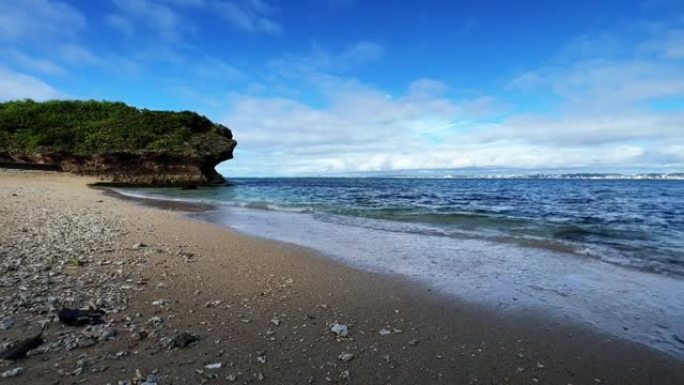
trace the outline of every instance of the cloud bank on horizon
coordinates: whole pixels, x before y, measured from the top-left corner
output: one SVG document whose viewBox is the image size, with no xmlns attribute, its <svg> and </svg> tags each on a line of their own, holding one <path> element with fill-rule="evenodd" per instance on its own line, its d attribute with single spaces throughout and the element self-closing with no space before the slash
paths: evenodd
<svg viewBox="0 0 684 385">
<path fill-rule="evenodd" d="M 283 2 L 260 0 L 111 0 L 95 2 L 71 0 L 26 0 L 19 2 L 0 1 L 0 100 L 69 98 L 119 100 L 148 109 L 193 109 L 232 128 L 239 142 L 236 158 L 221 167 L 226 175 L 324 175 L 343 172 L 445 168 L 556 168 L 684 170 L 684 4 L 676 0 L 618 1 L 578 1 L 571 4 L 543 1 L 484 1 L 473 4 L 427 0 L 384 3 L 347 0 L 302 0 Z"/>
</svg>

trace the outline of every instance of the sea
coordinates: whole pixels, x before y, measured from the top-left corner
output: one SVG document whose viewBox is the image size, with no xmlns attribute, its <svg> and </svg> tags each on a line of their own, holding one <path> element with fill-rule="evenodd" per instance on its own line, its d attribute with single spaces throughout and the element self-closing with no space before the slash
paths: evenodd
<svg viewBox="0 0 684 385">
<path fill-rule="evenodd" d="M 201 219 L 251 235 L 287 242 L 318 250 L 327 257 L 363 270 L 402 276 L 444 295 L 508 312 L 526 310 L 541 311 L 553 317 L 590 326 L 618 338 L 624 338 L 684 358 L 684 180 L 495 179 L 345 177 L 340 178 L 236 178 L 227 186 L 184 190 L 177 188 L 129 188 L 116 190 L 131 197 L 210 204 L 211 209 L 199 215 Z"/>
</svg>

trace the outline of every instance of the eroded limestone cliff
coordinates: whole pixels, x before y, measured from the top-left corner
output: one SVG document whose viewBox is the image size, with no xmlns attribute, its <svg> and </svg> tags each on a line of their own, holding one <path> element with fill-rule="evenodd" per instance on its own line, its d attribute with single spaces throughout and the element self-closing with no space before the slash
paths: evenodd
<svg viewBox="0 0 684 385">
<path fill-rule="evenodd" d="M 233 157 L 233 151 L 237 143 L 228 128 L 192 112 L 170 112 L 141 110 L 118 103 L 86 101 L 56 101 L 41 103 L 22 101 L 0 104 L 0 166 L 30 167 L 36 166 L 98 177 L 104 183 L 131 185 L 196 185 L 222 183 L 224 179 L 215 169 L 216 165 Z"/>
</svg>

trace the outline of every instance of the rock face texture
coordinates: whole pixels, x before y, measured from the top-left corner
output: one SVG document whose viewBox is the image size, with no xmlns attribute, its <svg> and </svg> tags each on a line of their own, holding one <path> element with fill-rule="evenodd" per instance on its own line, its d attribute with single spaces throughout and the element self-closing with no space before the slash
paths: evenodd
<svg viewBox="0 0 684 385">
<path fill-rule="evenodd" d="M 49 117 L 13 111 L 3 114 L 3 105 L 0 103 L 0 166 L 9 167 L 52 169 L 86 175 L 96 176 L 105 184 L 162 186 L 167 185 L 202 185 L 223 183 L 224 179 L 215 169 L 216 164 L 233 158 L 233 151 L 237 144 L 228 128 L 211 122 L 206 118 L 190 112 L 177 113 L 140 110 L 117 103 L 103 105 L 106 111 L 113 105 L 121 108 L 114 119 L 102 112 L 103 102 L 47 102 L 54 103 L 82 103 L 97 110 L 97 120 L 81 109 L 73 110 L 73 105 L 67 104 L 66 112 L 60 113 L 63 107 Z M 17 103 L 31 103 L 32 109 L 43 104 L 31 102 L 12 102 Z M 60 127 L 60 114 L 64 115 L 65 125 Z M 83 115 L 81 124 L 79 113 Z M 41 124 L 47 120 L 50 124 Z"/>
<path fill-rule="evenodd" d="M 232 139 L 229 130 L 218 131 L 214 134 L 203 138 L 201 142 L 187 154 L 166 153 L 162 151 L 154 152 L 116 152 L 89 154 L 75 154 L 66 152 L 18 153 L 0 152 L 0 165 L 11 167 L 35 168 L 52 169 L 86 175 L 96 176 L 105 184 L 138 185 L 202 185 L 224 183 L 224 178 L 214 169 L 219 163 L 233 158 L 233 150 L 238 143 Z"/>
</svg>

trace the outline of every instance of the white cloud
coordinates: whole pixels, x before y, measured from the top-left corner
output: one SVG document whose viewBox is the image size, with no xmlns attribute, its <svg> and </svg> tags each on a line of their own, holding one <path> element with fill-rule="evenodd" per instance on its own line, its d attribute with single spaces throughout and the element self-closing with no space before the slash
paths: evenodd
<svg viewBox="0 0 684 385">
<path fill-rule="evenodd" d="M 315 108 L 299 101 L 285 98 L 263 98 L 244 95 L 233 95 L 232 111 L 223 119 L 239 134 L 240 148 L 248 152 L 239 156 L 230 166 L 239 168 L 243 162 L 253 162 L 262 174 L 269 163 L 273 166 L 264 173 L 297 173 L 302 172 L 371 170 L 383 168 L 392 169 L 456 164 L 463 161 L 461 153 L 453 150 L 452 145 L 443 141 L 452 134 L 456 122 L 473 114 L 472 101 L 455 102 L 443 96 L 446 86 L 434 80 L 422 79 L 410 84 L 402 95 L 391 97 L 376 89 L 360 83 L 330 77 L 325 84 L 329 103 L 326 107 Z"/>
<path fill-rule="evenodd" d="M 60 58 L 64 61 L 70 64 L 77 65 L 96 65 L 101 63 L 101 60 L 92 52 L 86 48 L 75 44 L 66 44 L 61 46 L 58 50 Z"/>
<path fill-rule="evenodd" d="M 282 26 L 271 17 L 274 12 L 274 8 L 269 5 L 264 1 L 260 0 L 235 1 L 217 0 L 212 2 L 212 7 L 219 13 L 217 14 L 234 27 L 249 32 L 254 33 L 258 32 L 274 34 L 278 34 L 282 32 Z"/>
<path fill-rule="evenodd" d="M 282 27 L 272 16 L 275 12 L 275 8 L 262 0 L 243 0 L 239 1 L 219 0 L 111 0 L 119 11 L 106 17 L 107 24 L 127 36 L 140 36 L 140 28 L 147 28 L 165 40 L 179 41 L 185 35 L 195 33 L 198 28 L 197 24 L 190 15 L 201 12 L 212 16 L 221 18 L 235 28 L 252 33 L 263 33 L 278 34 L 282 32 Z"/>
<path fill-rule="evenodd" d="M 555 101 L 542 113 L 515 113 L 515 100 L 505 102 L 488 95 L 476 95 L 460 101 L 450 97 L 450 86 L 433 79 L 419 79 L 408 85 L 403 93 L 392 94 L 355 79 L 331 75 L 344 69 L 345 58 L 358 51 L 354 47 L 335 53 L 317 46 L 307 55 L 291 55 L 270 62 L 273 74 L 265 88 L 271 89 L 283 79 L 310 87 L 326 99 L 312 106 L 296 93 L 286 93 L 281 97 L 262 97 L 246 94 L 233 95 L 230 112 L 222 120 L 234 129 L 240 142 L 238 154 L 228 167 L 233 174 L 315 174 L 352 171 L 474 167 L 562 168 L 581 167 L 684 167 L 684 157 L 679 152 L 684 146 L 684 111 L 656 108 L 652 102 L 684 97 L 684 67 L 663 49 L 646 52 L 605 35 L 596 43 L 585 37 L 563 50 L 562 58 L 527 72 L 510 82 L 516 98 L 547 97 Z M 619 51 L 598 49 L 616 44 L 623 46 Z M 660 30 L 653 38 L 672 35 L 669 31 Z M 513 105 L 507 111 L 499 106 L 507 104 Z M 364 61 L 347 60 L 348 64 Z"/>
<path fill-rule="evenodd" d="M 193 22 L 163 2 L 152 0 L 112 0 L 119 12 L 108 16 L 107 21 L 110 25 L 126 34 L 131 35 L 138 25 L 143 26 L 153 31 L 160 37 L 167 40 L 178 40 L 185 34 L 194 30 L 195 26 Z"/>
<path fill-rule="evenodd" d="M 534 115 L 522 116 L 515 116 L 498 125 L 490 125 L 488 129 L 479 130 L 468 138 L 478 142 L 488 142 L 503 139 L 523 139 L 530 143 L 576 146 L 589 146 L 606 143 L 618 143 L 639 140 L 684 139 L 684 112 L 650 112 L 624 111 L 620 113 L 589 113 L 585 114 L 577 113 L 550 117 Z"/>
<path fill-rule="evenodd" d="M 654 99 L 675 96 L 684 94 L 684 66 L 678 63 L 652 58 L 636 58 L 632 59 L 586 59 L 575 62 L 568 66 L 543 68 L 523 74 L 511 82 L 512 86 L 527 90 L 542 88 L 564 99 L 566 103 L 575 108 L 590 109 L 617 107 L 621 110 L 627 104 L 637 103 Z"/>
<path fill-rule="evenodd" d="M 0 67 L 0 101 L 4 101 L 29 98 L 36 100 L 44 100 L 62 97 L 64 95 L 48 84 L 34 77 L 27 75 L 10 71 L 4 68 Z"/>
<path fill-rule="evenodd" d="M 512 167 L 527 168 L 550 167 L 584 167 L 636 165 L 646 161 L 646 156 L 657 155 L 658 146 L 624 143 L 629 137 L 657 141 L 665 137 L 684 144 L 684 132 L 675 127 L 668 132 L 650 132 L 638 123 L 624 120 L 635 128 L 627 133 L 607 123 L 608 134 L 598 127 L 593 135 L 604 140 L 589 144 L 585 132 L 576 138 L 567 137 L 573 130 L 574 121 L 565 122 L 568 127 L 538 125 L 533 128 L 505 124 L 497 125 L 468 120 L 472 113 L 468 108 L 470 101 L 458 103 L 438 97 L 413 99 L 409 92 L 393 100 L 368 90 L 359 90 L 353 95 L 338 95 L 329 107 L 316 109 L 294 100 L 258 98 L 243 95 L 235 96 L 234 109 L 223 120 L 234 129 L 240 141 L 239 156 L 229 164 L 230 173 L 257 174 L 289 174 L 432 168 L 485 167 Z M 651 161 L 664 162 L 664 157 L 656 157 Z M 649 122 L 653 127 L 658 127 L 658 122 Z"/>
<path fill-rule="evenodd" d="M 21 1 L 0 1 L 0 41 L 15 41 L 25 39 L 41 42 L 64 36 L 72 37 L 87 26 L 86 18 L 74 7 L 64 2 L 48 0 L 23 0 Z"/>
<path fill-rule="evenodd" d="M 0 51 L 6 58 L 12 60 L 18 67 L 50 75 L 58 75 L 64 73 L 64 69 L 53 61 L 46 59 L 33 57 L 15 49 L 10 49 L 6 51 Z"/>
<path fill-rule="evenodd" d="M 359 41 L 339 51 L 333 51 L 320 46 L 316 44 L 313 45 L 311 51 L 305 54 L 294 55 L 290 54 L 276 59 L 271 60 L 268 64 L 271 70 L 280 76 L 289 77 L 306 77 L 311 78 L 319 76 L 322 73 L 330 73 L 347 72 L 358 68 L 364 65 L 381 59 L 384 54 L 384 50 L 382 46 L 376 43 L 368 41 Z"/>
</svg>

